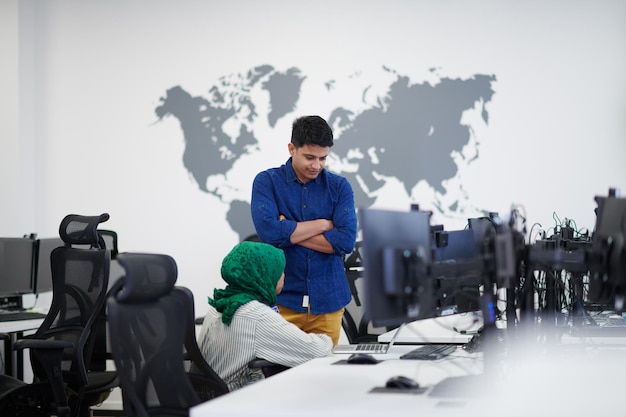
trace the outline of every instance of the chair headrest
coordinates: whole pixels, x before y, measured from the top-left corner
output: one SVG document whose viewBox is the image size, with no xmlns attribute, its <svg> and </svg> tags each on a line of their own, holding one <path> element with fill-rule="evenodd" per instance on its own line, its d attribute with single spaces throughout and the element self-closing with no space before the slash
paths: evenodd
<svg viewBox="0 0 626 417">
<path fill-rule="evenodd" d="M 97 229 L 99 224 L 108 220 L 110 214 L 104 213 L 98 216 L 86 216 L 74 214 L 67 215 L 62 221 L 59 228 L 59 234 L 61 238 L 65 243 L 70 245 L 75 244 L 98 245 L 100 244 L 100 237 Z"/>
<path fill-rule="evenodd" d="M 121 278 L 123 282 L 122 286 L 115 296 L 119 302 L 131 302 L 156 300 L 162 296 L 170 293 L 176 282 L 177 278 L 177 265 L 175 261 L 171 256 L 163 254 L 137 253 L 126 252 L 118 254 L 117 260 L 126 272 L 125 276 Z"/>
</svg>

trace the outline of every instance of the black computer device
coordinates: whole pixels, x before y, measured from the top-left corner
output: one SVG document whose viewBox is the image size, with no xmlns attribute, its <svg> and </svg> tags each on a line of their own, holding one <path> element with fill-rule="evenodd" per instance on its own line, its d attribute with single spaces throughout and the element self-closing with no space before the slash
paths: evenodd
<svg viewBox="0 0 626 417">
<path fill-rule="evenodd" d="M 433 261 L 448 261 L 458 259 L 470 259 L 477 255 L 478 251 L 475 242 L 475 238 L 474 231 L 470 229 L 448 231 L 444 230 L 437 232 L 441 237 L 440 239 L 441 245 L 435 245 L 433 249 Z"/>
<path fill-rule="evenodd" d="M 468 220 L 468 224 L 469 230 L 471 230 L 474 236 L 474 241 L 476 248 L 479 253 L 483 253 L 489 250 L 489 245 L 496 232 L 496 221 L 499 221 L 499 216 L 495 213 L 490 213 L 489 216 L 470 218 Z"/>
<path fill-rule="evenodd" d="M 462 313 L 480 310 L 479 295 L 479 288 L 483 283 L 482 271 L 478 269 L 473 271 L 469 269 L 465 273 L 461 272 L 444 276 L 435 276 L 434 286 L 437 295 L 438 315 L 444 315 Z M 433 250 L 433 261 L 435 265 L 435 271 L 443 266 L 442 264 L 457 265 L 464 261 L 476 259 L 480 254 L 475 239 L 475 231 L 470 229 L 448 231 L 442 230 L 437 232 L 437 237 Z"/>
<path fill-rule="evenodd" d="M 609 304 L 616 312 L 626 311 L 626 198 L 619 198 L 613 190 L 607 197 L 595 197 L 598 205 L 596 212 L 597 216 L 595 230 L 592 237 L 592 248 L 587 258 L 592 272 L 589 295 L 592 301 Z"/>
<path fill-rule="evenodd" d="M 405 212 L 365 208 L 359 210 L 359 218 L 363 236 L 362 245 L 363 271 L 365 300 L 364 304 L 367 314 L 376 327 L 395 326 L 418 319 L 432 317 L 436 314 L 433 305 L 432 283 L 426 268 L 431 262 L 431 251 L 430 212 L 415 210 Z"/>
<path fill-rule="evenodd" d="M 0 296 L 2 307 L 21 307 L 21 295 L 33 293 L 34 289 L 36 239 L 29 237 L 2 237 L 0 240 Z"/>
<path fill-rule="evenodd" d="M 55 237 L 51 238 L 41 238 L 37 240 L 37 248 L 35 280 L 34 293 L 39 294 L 47 292 L 51 292 L 53 288 L 50 256 L 52 251 L 59 246 L 64 246 L 63 240 L 59 237 Z"/>
</svg>

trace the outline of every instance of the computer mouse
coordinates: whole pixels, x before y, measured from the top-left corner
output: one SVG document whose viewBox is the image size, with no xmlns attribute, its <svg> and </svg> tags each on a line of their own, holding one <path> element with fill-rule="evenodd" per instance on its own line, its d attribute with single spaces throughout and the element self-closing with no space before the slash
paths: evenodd
<svg viewBox="0 0 626 417">
<path fill-rule="evenodd" d="M 379 362 L 375 357 L 370 354 L 364 353 L 353 353 L 348 357 L 347 362 L 349 364 L 376 364 Z"/>
<path fill-rule="evenodd" d="M 386 385 L 387 388 L 402 389 L 414 389 L 419 388 L 419 384 L 414 380 L 408 377 L 404 376 L 394 376 L 387 380 Z"/>
</svg>

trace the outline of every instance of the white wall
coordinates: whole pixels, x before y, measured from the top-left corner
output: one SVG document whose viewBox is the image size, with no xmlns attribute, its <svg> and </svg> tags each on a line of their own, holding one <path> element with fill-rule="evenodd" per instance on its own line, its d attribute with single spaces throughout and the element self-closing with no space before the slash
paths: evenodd
<svg viewBox="0 0 626 417">
<path fill-rule="evenodd" d="M 155 251 L 173 255 L 181 268 L 179 282 L 194 290 L 199 315 L 214 287 L 222 285 L 219 275 L 220 260 L 239 239 L 225 220 L 228 204 L 199 191 L 182 164 L 183 134 L 174 117 L 158 123 L 154 110 L 167 89 L 177 85 L 200 97 L 222 76 L 265 64 L 284 70 L 296 66 L 313 81 L 333 78 L 345 80 L 352 74 L 387 66 L 419 83 L 428 79 L 430 67 L 450 78 L 465 78 L 477 73 L 497 75 L 496 92 L 489 106 L 490 120 L 475 133 L 480 142 L 479 160 L 464 169 L 462 186 L 472 205 L 504 213 L 514 204 L 524 205 L 529 222 L 553 226 L 553 214 L 574 219 L 580 227 L 593 227 L 594 195 L 605 195 L 610 187 L 626 188 L 626 5 L 622 0 L 582 1 L 404 1 L 210 1 L 92 0 L 14 1 L 0 2 L 2 65 L 0 184 L 2 203 L 0 234 L 17 235 L 34 231 L 45 237 L 55 235 L 61 218 L 71 212 L 87 214 L 111 213 L 111 220 L 103 226 L 118 231 L 122 251 Z M 290 131 L 287 123 L 271 160 L 258 160 L 237 172 L 251 178 L 257 170 L 284 162 Z M 321 92 L 289 117 L 330 107 Z M 383 204 L 405 208 L 409 196 L 391 196 Z M 426 208 L 432 204 L 426 196 L 418 202 Z M 442 199 L 455 196 L 452 187 Z"/>
<path fill-rule="evenodd" d="M 29 151 L 29 145 L 18 139 L 19 111 L 19 48 L 18 1 L 2 1 L 0 5 L 0 63 L 0 163 L 1 221 L 2 225 L 1 229 L 3 234 L 8 236 L 21 235 L 33 228 L 32 221 L 34 214 L 34 197 L 31 155 Z"/>
</svg>

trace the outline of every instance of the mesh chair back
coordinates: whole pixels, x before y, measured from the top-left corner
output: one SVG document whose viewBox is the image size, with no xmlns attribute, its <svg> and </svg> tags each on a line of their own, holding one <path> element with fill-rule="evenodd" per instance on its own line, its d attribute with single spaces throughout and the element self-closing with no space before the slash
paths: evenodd
<svg viewBox="0 0 626 417">
<path fill-rule="evenodd" d="M 184 346 L 189 330 L 188 323 L 194 323 L 193 308 L 189 308 L 191 294 L 187 289 L 174 287 L 177 277 L 177 267 L 174 259 L 167 255 L 156 254 L 120 253 L 118 259 L 126 274 L 121 279 L 120 289 L 108 302 L 108 320 L 112 354 L 118 369 L 124 404 L 124 412 L 127 417 L 149 415 L 187 415 L 190 407 L 203 401 L 194 389 L 184 363 Z"/>
<path fill-rule="evenodd" d="M 181 298 L 186 306 L 188 319 L 185 322 L 186 329 L 185 344 L 185 366 L 190 380 L 196 393 L 202 402 L 212 399 L 229 392 L 228 386 L 210 366 L 204 358 L 197 343 L 195 318 L 194 300 L 192 292 L 188 288 L 182 287 L 175 287 L 173 293 L 176 296 Z"/>
</svg>

